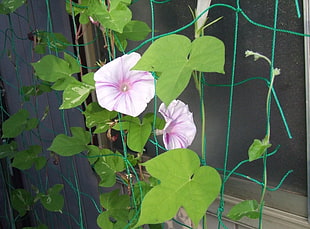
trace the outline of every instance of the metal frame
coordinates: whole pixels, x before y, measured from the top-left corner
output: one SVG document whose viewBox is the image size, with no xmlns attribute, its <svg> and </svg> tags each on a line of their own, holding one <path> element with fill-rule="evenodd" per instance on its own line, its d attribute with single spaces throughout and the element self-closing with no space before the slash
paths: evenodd
<svg viewBox="0 0 310 229">
<path fill-rule="evenodd" d="M 310 103 L 309 105 L 310 99 L 310 38 L 308 37 L 304 37 L 305 61 L 305 81 L 306 103 L 306 120 L 307 142 L 307 168 L 308 194 L 308 198 L 307 202 L 308 206 L 308 220 L 310 223 L 310 142 L 309 138 L 310 128 Z M 303 2 L 304 14 L 304 33 L 306 34 L 310 34 L 310 4 L 308 0 L 304 0 Z"/>
</svg>

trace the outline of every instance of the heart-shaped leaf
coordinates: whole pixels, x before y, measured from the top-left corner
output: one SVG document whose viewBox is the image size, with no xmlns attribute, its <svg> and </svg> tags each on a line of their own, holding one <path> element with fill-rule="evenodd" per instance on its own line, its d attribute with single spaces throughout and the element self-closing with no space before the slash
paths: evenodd
<svg viewBox="0 0 310 229">
<path fill-rule="evenodd" d="M 224 73 L 225 53 L 225 48 L 222 41 L 212 36 L 205 36 L 195 39 L 192 43 L 186 36 L 180 35 L 171 35 L 160 38 L 150 45 L 133 69 L 138 70 L 153 71 L 158 73 L 159 77 L 156 89 L 159 97 L 167 106 L 172 100 L 177 98 L 187 86 L 193 70 L 205 72 L 213 72 Z M 170 89 L 173 84 L 173 90 Z"/>
<path fill-rule="evenodd" d="M 62 156 L 71 156 L 79 153 L 88 149 L 87 145 L 90 143 L 91 137 L 90 133 L 86 131 L 79 127 L 71 127 L 71 129 L 72 137 L 62 134 L 57 135 L 54 139 L 51 146 L 47 149 L 54 152 Z"/>
<path fill-rule="evenodd" d="M 196 226 L 205 213 L 208 208 L 218 195 L 221 187 L 221 180 L 220 176 L 216 170 L 209 166 L 204 166 L 200 167 L 200 160 L 196 153 L 188 149 L 174 149 L 160 155 L 150 160 L 143 164 L 151 175 L 161 181 L 160 183 L 149 191 L 144 198 L 141 207 L 141 215 L 135 227 L 145 224 L 155 224 L 164 222 L 174 217 L 181 206 L 185 209 L 188 215 Z"/>
<path fill-rule="evenodd" d="M 241 219 L 241 218 L 245 216 L 252 219 L 257 219 L 259 216 L 259 210 L 258 208 L 259 206 L 256 200 L 246 200 L 237 204 L 231 208 L 227 215 L 229 218 L 236 221 Z"/>
<path fill-rule="evenodd" d="M 100 214 L 97 219 L 97 223 L 100 228 L 106 229 L 123 228 L 127 225 L 130 206 L 130 199 L 128 195 L 119 195 L 119 190 L 114 190 L 114 191 L 107 193 L 101 194 L 100 197 L 100 203 L 105 210 L 105 211 Z"/>
<path fill-rule="evenodd" d="M 61 212 L 62 209 L 64 204 L 64 198 L 59 192 L 63 189 L 64 185 L 62 184 L 57 184 L 52 187 L 48 189 L 47 194 L 39 193 L 38 196 L 41 202 L 45 209 L 56 212 Z"/>
<path fill-rule="evenodd" d="M 250 162 L 255 160 L 262 156 L 266 151 L 268 148 L 272 146 L 269 142 L 263 139 L 262 141 L 258 139 L 254 139 L 253 143 L 251 145 L 248 150 L 249 162 L 250 160 Z"/>
</svg>

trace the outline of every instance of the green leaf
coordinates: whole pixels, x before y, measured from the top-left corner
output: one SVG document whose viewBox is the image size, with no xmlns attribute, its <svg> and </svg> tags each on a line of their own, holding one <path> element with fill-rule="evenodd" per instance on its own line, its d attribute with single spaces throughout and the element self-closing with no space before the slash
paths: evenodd
<svg viewBox="0 0 310 229">
<path fill-rule="evenodd" d="M 47 149 L 54 152 L 62 156 L 71 156 L 79 153 L 83 151 L 88 150 L 87 145 L 90 143 L 91 137 L 90 133 L 88 131 L 84 131 L 83 128 L 77 127 L 71 127 L 72 138 L 63 134 L 60 134 L 55 137 L 53 141 L 51 146 Z"/>
<path fill-rule="evenodd" d="M 59 79 L 64 78 L 71 76 L 71 74 L 78 72 L 76 69 L 71 69 L 70 67 L 70 63 L 69 63 L 65 60 L 57 57 L 53 55 L 46 55 L 37 62 L 36 63 L 32 63 L 33 68 L 34 67 L 36 75 L 41 79 L 48 82 L 55 82 Z"/>
<path fill-rule="evenodd" d="M 164 119 L 160 118 L 157 116 L 156 115 L 155 124 L 155 128 L 161 130 L 163 129 L 166 123 Z M 143 117 L 143 121 L 144 123 L 147 122 L 151 123 L 153 127 L 154 121 L 154 113 L 148 113 Z"/>
<path fill-rule="evenodd" d="M 174 149 L 160 155 L 144 163 L 145 166 L 150 175 L 160 180 L 160 184 L 157 185 L 148 192 L 144 198 L 141 207 L 141 214 L 138 222 L 135 227 L 145 224 L 155 224 L 164 222 L 174 217 L 181 206 L 183 206 L 188 215 L 196 226 L 198 226 L 199 221 L 205 214 L 205 212 L 218 195 L 221 187 L 221 180 L 220 176 L 216 170 L 209 166 L 204 166 L 200 167 L 200 160 L 196 153 L 188 149 Z"/>
<path fill-rule="evenodd" d="M 97 223 L 100 228 L 107 229 L 112 229 L 119 228 L 117 229 L 125 228 L 127 224 L 130 206 L 130 199 L 128 195 L 119 195 L 119 190 L 114 190 L 114 191 L 107 193 L 101 194 L 100 197 L 100 203 L 105 210 L 105 211 L 100 214 L 97 219 Z"/>
<path fill-rule="evenodd" d="M 123 36 L 127 39 L 134 41 L 137 41 L 144 40 L 151 31 L 151 30 L 148 25 L 145 22 L 141 21 L 133 20 L 129 22 L 128 22 L 124 28 L 122 35 Z"/>
<path fill-rule="evenodd" d="M 60 52 L 65 50 L 70 42 L 67 40 L 65 36 L 59 33 L 54 33 L 43 31 L 38 31 L 35 33 L 36 45 L 34 51 L 39 54 L 43 54 L 45 53 L 47 48 L 52 49 L 50 50 L 55 51 Z"/>
<path fill-rule="evenodd" d="M 192 43 L 186 36 L 180 35 L 171 35 L 160 38 L 153 43 L 149 47 L 138 62 L 132 69 L 139 70 L 152 71 L 157 72 L 160 76 L 157 83 L 156 92 L 160 99 L 167 105 L 174 99 L 175 99 L 181 94 L 188 84 L 193 70 L 208 72 L 213 72 L 224 73 L 225 51 L 223 42 L 216 38 L 211 36 L 205 36 L 195 39 Z M 171 85 L 174 85 L 174 90 L 171 90 Z"/>
<path fill-rule="evenodd" d="M 229 218 L 236 221 L 241 219 L 243 216 L 253 219 L 257 219 L 259 216 L 259 206 L 256 200 L 246 200 L 237 204 L 231 208 L 227 215 Z"/>
<path fill-rule="evenodd" d="M 149 228 L 152 229 L 162 229 L 162 225 L 160 224 L 149 224 Z"/>
<path fill-rule="evenodd" d="M 92 90 L 94 90 L 94 86 L 92 86 L 88 84 L 81 82 L 77 81 L 73 84 L 69 84 L 66 88 L 63 93 L 63 102 L 59 109 L 68 109 L 73 108 L 77 106 L 81 105 L 81 103 L 85 101 L 89 95 Z"/>
<path fill-rule="evenodd" d="M 38 196 L 41 202 L 45 209 L 46 209 L 49 211 L 58 212 L 62 212 L 62 210 L 64 203 L 64 199 L 62 195 L 59 192 L 63 189 L 64 185 L 62 184 L 57 184 L 47 190 L 47 194 L 39 193 Z"/>
<path fill-rule="evenodd" d="M 15 156 L 18 152 L 17 151 L 17 143 L 14 141 L 13 141 L 8 144 L 4 144 L 0 145 L 0 159 L 7 157 L 11 158 Z"/>
<path fill-rule="evenodd" d="M 21 134 L 24 130 L 28 130 L 32 129 L 36 127 L 38 123 L 38 119 L 29 119 L 29 113 L 28 111 L 24 109 L 20 109 L 18 112 L 13 115 L 3 123 L 2 129 L 3 133 L 2 138 L 13 138 Z"/>
<path fill-rule="evenodd" d="M 99 185 L 103 187 L 111 187 L 115 184 L 116 180 L 116 176 L 115 173 L 118 172 L 122 172 L 125 168 L 125 164 L 122 156 L 119 152 L 114 153 L 110 150 L 106 149 L 99 149 L 98 151 L 94 150 L 91 151 L 88 156 L 92 157 L 93 156 L 99 156 L 94 165 L 94 168 L 96 172 L 100 178 L 101 179 Z"/>
<path fill-rule="evenodd" d="M 273 146 L 267 141 L 262 140 L 262 141 L 258 139 L 254 139 L 253 143 L 251 145 L 248 150 L 249 162 L 253 161 L 257 159 L 263 155 L 269 147 Z"/>
<path fill-rule="evenodd" d="M 86 21 L 86 16 L 88 17 L 92 17 L 94 21 L 99 21 L 101 25 L 105 28 L 107 28 L 119 33 L 122 33 L 124 28 L 127 23 L 131 21 L 132 14 L 130 10 L 127 5 L 130 4 L 128 1 L 122 1 L 114 0 L 113 2 L 112 0 L 108 11 L 106 4 L 100 1 L 94 1 L 90 4 L 89 5 L 88 9 L 87 9 L 80 13 L 83 14 L 82 21 L 80 20 L 81 23 L 85 23 L 87 20 Z"/>
<path fill-rule="evenodd" d="M 94 171 L 95 170 L 97 174 L 100 178 L 99 186 L 104 187 L 112 187 L 116 182 L 116 177 L 115 172 L 111 169 L 107 163 L 106 163 L 101 159 L 100 159 L 95 163 L 94 167 Z"/>
<path fill-rule="evenodd" d="M 150 184 L 143 181 L 140 181 L 134 185 L 134 189 L 133 190 L 136 204 L 139 205 L 141 204 L 144 197 L 152 188 L 152 186 Z"/>
<path fill-rule="evenodd" d="M 21 229 L 48 229 L 48 227 L 46 226 L 47 225 L 41 224 L 36 227 L 24 227 Z"/>
<path fill-rule="evenodd" d="M 91 73 L 88 73 L 82 76 L 82 82 L 83 82 L 92 86 L 95 87 L 94 72 L 89 72 Z"/>
<path fill-rule="evenodd" d="M 87 106 L 85 111 L 83 113 L 85 117 L 86 121 L 86 126 L 89 128 L 96 126 L 97 126 L 97 128 L 94 133 L 100 133 L 104 132 L 108 130 L 110 126 L 111 120 L 117 116 L 117 112 L 113 111 L 109 111 L 99 106 L 100 105 L 96 102 L 92 102 Z"/>
<path fill-rule="evenodd" d="M 68 77 L 57 79 L 53 85 L 50 87 L 54 90 L 58 90 L 61 91 L 66 89 L 69 85 L 73 84 L 77 84 L 81 81 L 79 81 L 75 78 L 71 76 L 68 76 Z"/>
<path fill-rule="evenodd" d="M 127 131 L 128 131 L 127 140 L 128 147 L 132 150 L 136 152 L 143 152 L 144 147 L 146 143 L 149 138 L 152 131 L 152 126 L 149 122 L 141 123 L 143 124 L 133 122 L 129 122 L 129 125 Z"/>
<path fill-rule="evenodd" d="M 30 169 L 34 163 L 37 170 L 38 170 L 44 167 L 46 163 L 46 158 L 37 156 L 42 152 L 42 147 L 38 145 L 32 145 L 34 146 L 30 146 L 29 149 L 22 151 L 16 154 L 13 160 L 12 165 L 12 166 L 21 170 L 22 170 Z"/>
<path fill-rule="evenodd" d="M 30 210 L 32 205 L 33 205 L 34 201 L 33 197 L 31 195 L 27 190 L 23 189 L 16 189 L 12 191 L 11 195 L 11 199 L 12 207 L 16 210 L 18 211 L 20 216 L 24 216 L 26 213 L 26 212 Z"/>
<path fill-rule="evenodd" d="M 25 0 L 2 0 L 2 2 L 0 4 L 0 14 L 9 14 L 13 12 L 20 7 L 27 1 Z"/>
<path fill-rule="evenodd" d="M 80 67 L 81 67 L 79 62 L 78 59 L 77 59 L 66 53 L 64 53 L 64 59 L 68 64 L 69 62 L 69 66 L 71 73 L 75 73 L 80 72 Z"/>
<path fill-rule="evenodd" d="M 37 84 L 37 85 L 26 86 L 22 87 L 23 95 L 26 101 L 29 101 L 31 95 L 32 96 L 38 96 L 44 93 L 44 92 L 48 92 L 52 91 L 50 86 L 48 85 L 41 84 Z"/>
</svg>

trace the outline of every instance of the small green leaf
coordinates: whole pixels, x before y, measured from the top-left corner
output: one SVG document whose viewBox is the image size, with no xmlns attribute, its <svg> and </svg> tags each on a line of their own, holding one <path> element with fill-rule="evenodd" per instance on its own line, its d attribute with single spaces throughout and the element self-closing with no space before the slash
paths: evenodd
<svg viewBox="0 0 310 229">
<path fill-rule="evenodd" d="M 130 199 L 128 195 L 119 195 L 119 190 L 114 190 L 114 191 L 107 193 L 101 194 L 100 197 L 100 203 L 105 210 L 105 211 L 100 214 L 97 219 L 97 223 L 100 228 L 105 229 L 112 229 L 116 228 L 118 229 L 125 228 L 128 222 L 128 218 L 130 206 Z"/>
<path fill-rule="evenodd" d="M 155 128 L 161 130 L 163 129 L 166 123 L 165 120 L 157 116 L 156 115 L 155 124 Z M 154 113 L 148 113 L 143 117 L 143 121 L 141 122 L 145 123 L 148 122 L 152 124 L 153 127 L 154 121 Z"/>
<path fill-rule="evenodd" d="M 62 184 L 57 184 L 52 187 L 48 189 L 47 194 L 39 193 L 38 196 L 41 202 L 45 209 L 46 209 L 49 211 L 57 212 L 61 212 L 64 204 L 64 200 L 63 196 L 59 193 L 63 188 L 65 186 Z"/>
<path fill-rule="evenodd" d="M 129 126 L 127 130 L 128 131 L 127 140 L 128 147 L 132 150 L 136 152 L 143 152 L 143 150 L 147 141 L 149 138 L 152 131 L 152 126 L 151 124 L 147 122 L 142 124 L 138 124 L 133 122 L 129 122 Z"/>
<path fill-rule="evenodd" d="M 63 93 L 63 102 L 59 109 L 68 109 L 73 108 L 77 106 L 81 105 L 81 103 L 85 101 L 89 95 L 92 90 L 94 90 L 94 87 L 88 84 L 81 82 L 77 81 L 77 82 L 73 84 L 69 84 Z"/>
<path fill-rule="evenodd" d="M 112 187 L 116 182 L 116 176 L 114 171 L 101 159 L 100 159 L 95 163 L 94 168 L 94 169 L 100 178 L 99 186 L 104 187 Z"/>
<path fill-rule="evenodd" d="M 86 121 L 86 126 L 89 128 L 96 126 L 97 126 L 97 128 L 94 133 L 101 133 L 107 131 L 110 126 L 111 120 L 117 116 L 117 112 L 113 111 L 109 111 L 99 106 L 100 105 L 96 102 L 92 102 L 87 106 L 85 111 L 83 113 L 85 117 Z"/>
<path fill-rule="evenodd" d="M 79 153 L 88 149 L 87 145 L 90 143 L 91 137 L 90 133 L 88 131 L 84 131 L 83 128 L 77 127 L 71 127 L 72 138 L 63 134 L 60 134 L 55 137 L 53 141 L 51 146 L 47 149 L 54 152 L 62 156 L 71 156 Z"/>
<path fill-rule="evenodd" d="M 42 147 L 38 145 L 32 145 L 34 146 L 30 146 L 29 149 L 22 151 L 16 154 L 13 160 L 12 165 L 12 166 L 21 170 L 22 170 L 30 169 L 34 163 L 37 170 L 38 170 L 44 167 L 46 163 L 46 158 L 37 156 L 42 152 Z"/>
<path fill-rule="evenodd" d="M 41 224 L 36 227 L 24 227 L 21 229 L 48 229 L 48 227 L 46 226 L 47 225 Z"/>
<path fill-rule="evenodd" d="M 61 91 L 66 89 L 69 85 L 74 84 L 78 84 L 81 82 L 79 81 L 75 78 L 71 76 L 68 76 L 64 78 L 57 79 L 53 85 L 50 87 L 54 90 L 56 90 Z"/>
<path fill-rule="evenodd" d="M 258 206 L 259 206 L 256 200 L 246 200 L 239 203 L 238 204 L 231 208 L 227 215 L 229 218 L 236 221 L 241 219 L 243 216 L 253 219 L 257 219 L 259 216 L 259 211 Z"/>
<path fill-rule="evenodd" d="M 69 68 L 70 68 L 72 73 L 76 73 L 79 72 L 81 67 L 79 61 L 77 59 L 66 53 L 64 53 L 64 60 L 68 62 L 66 63 L 69 63 Z"/>
<path fill-rule="evenodd" d="M 35 33 L 36 45 L 34 51 L 39 54 L 44 54 L 46 51 L 48 47 L 50 50 L 60 52 L 65 50 L 70 42 L 67 40 L 65 36 L 59 33 L 54 33 L 43 31 L 36 31 Z"/>
<path fill-rule="evenodd" d="M 95 87 L 94 72 L 89 72 L 91 73 L 88 73 L 82 76 L 82 82 L 83 82 L 92 86 Z"/>
<path fill-rule="evenodd" d="M 13 12 L 20 7 L 27 1 L 25 0 L 2 0 L 2 2 L 0 2 L 0 14 L 9 14 Z"/>
<path fill-rule="evenodd" d="M 28 119 L 25 127 L 25 130 L 29 130 L 33 129 L 37 127 L 39 123 L 39 120 L 35 118 L 31 118 L 33 119 Z"/>
<path fill-rule="evenodd" d="M 12 191 L 11 195 L 11 199 L 12 207 L 19 212 L 20 216 L 24 216 L 26 213 L 26 212 L 30 210 L 34 202 L 34 199 L 28 191 L 24 189 L 16 189 Z"/>
<path fill-rule="evenodd" d="M 141 21 L 133 20 L 129 22 L 128 22 L 124 28 L 122 35 L 123 36 L 127 39 L 129 40 L 136 41 L 144 40 L 151 31 L 151 30 L 148 25 L 145 22 Z"/>
<path fill-rule="evenodd" d="M 37 62 L 36 63 L 32 63 L 33 68 L 34 67 L 36 75 L 41 79 L 45 81 L 52 82 L 56 82 L 58 79 L 67 77 L 74 73 L 76 73 L 76 71 L 72 71 L 70 67 L 70 63 L 69 63 L 63 59 L 57 57 L 53 55 L 46 55 Z"/>
<path fill-rule="evenodd" d="M 160 180 L 160 183 L 151 189 L 144 197 L 141 207 L 141 212 L 139 220 L 135 227 L 145 224 L 156 224 L 164 222 L 174 217 L 180 207 L 183 207 L 195 225 L 198 226 L 199 221 L 203 216 L 208 208 L 218 195 L 221 187 L 221 180 L 220 176 L 216 170 L 209 166 L 200 166 L 200 159 L 196 153 L 188 149 L 175 149 L 166 152 L 144 163 L 146 169 L 150 175 Z"/>
<path fill-rule="evenodd" d="M 98 159 L 95 161 L 94 168 L 96 172 L 101 179 L 99 185 L 105 187 L 111 187 L 114 185 L 116 181 L 116 177 L 115 173 L 118 172 L 122 172 L 125 168 L 125 164 L 122 156 L 119 152 L 114 153 L 110 150 L 106 149 L 100 149 L 97 151 L 93 149 L 89 154 L 88 156 L 94 158 L 91 156 L 98 156 Z"/>
<path fill-rule="evenodd" d="M 113 2 L 112 0 L 110 6 L 109 11 L 106 6 L 104 2 L 98 1 L 94 1 L 89 5 L 88 9 L 83 12 L 85 14 L 92 17 L 94 21 L 99 21 L 102 26 L 106 28 L 108 28 L 116 32 L 121 33 L 122 33 L 124 28 L 127 23 L 131 21 L 132 14 L 125 1 L 118 1 L 114 0 Z M 87 19 L 85 17 L 85 21 L 83 20 L 84 23 Z"/>
<path fill-rule="evenodd" d="M 3 134 L 2 138 L 13 138 L 21 134 L 24 130 L 28 130 L 32 129 L 36 127 L 38 123 L 38 119 L 29 119 L 29 113 L 26 109 L 21 109 L 4 122 L 2 128 Z"/>
<path fill-rule="evenodd" d="M 253 143 L 251 145 L 248 150 L 249 162 L 250 160 L 250 162 L 255 160 L 262 156 L 266 151 L 268 148 L 272 146 L 268 141 L 262 141 L 258 139 L 254 139 Z"/>
<path fill-rule="evenodd" d="M 13 141 L 8 144 L 4 144 L 0 145 L 0 159 L 7 157 L 11 158 L 15 156 L 18 152 L 17 151 L 17 143 L 14 141 Z"/>
<path fill-rule="evenodd" d="M 26 101 L 29 101 L 31 95 L 32 96 L 38 96 L 44 93 L 44 92 L 48 92 L 52 91 L 50 86 L 48 85 L 43 84 L 40 84 L 36 85 L 26 86 L 22 87 L 23 95 Z"/>
</svg>

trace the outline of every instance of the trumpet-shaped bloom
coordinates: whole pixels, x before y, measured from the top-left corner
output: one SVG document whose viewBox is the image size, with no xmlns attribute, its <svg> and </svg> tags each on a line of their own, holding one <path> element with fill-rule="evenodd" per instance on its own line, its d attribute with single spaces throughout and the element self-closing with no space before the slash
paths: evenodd
<svg viewBox="0 0 310 229">
<path fill-rule="evenodd" d="M 124 55 L 118 58 L 117 58 L 101 67 L 94 75 L 95 84 L 97 97 L 99 105 L 108 110 L 112 111 L 112 110 L 135 117 L 142 113 L 145 109 L 148 103 L 154 96 L 155 92 L 154 83 L 154 79 L 151 73 L 144 71 L 130 70 L 138 61 L 141 57 L 139 53 L 133 53 Z"/>
<path fill-rule="evenodd" d="M 163 130 L 163 140 L 165 147 L 169 150 L 177 148 L 187 148 L 192 142 L 195 136 L 196 132 L 196 127 L 194 122 L 192 113 L 189 110 L 188 105 L 184 104 L 181 100 L 173 100 L 167 108 L 163 102 L 159 107 L 159 111 L 163 116 L 166 122 L 166 124 Z"/>
</svg>

